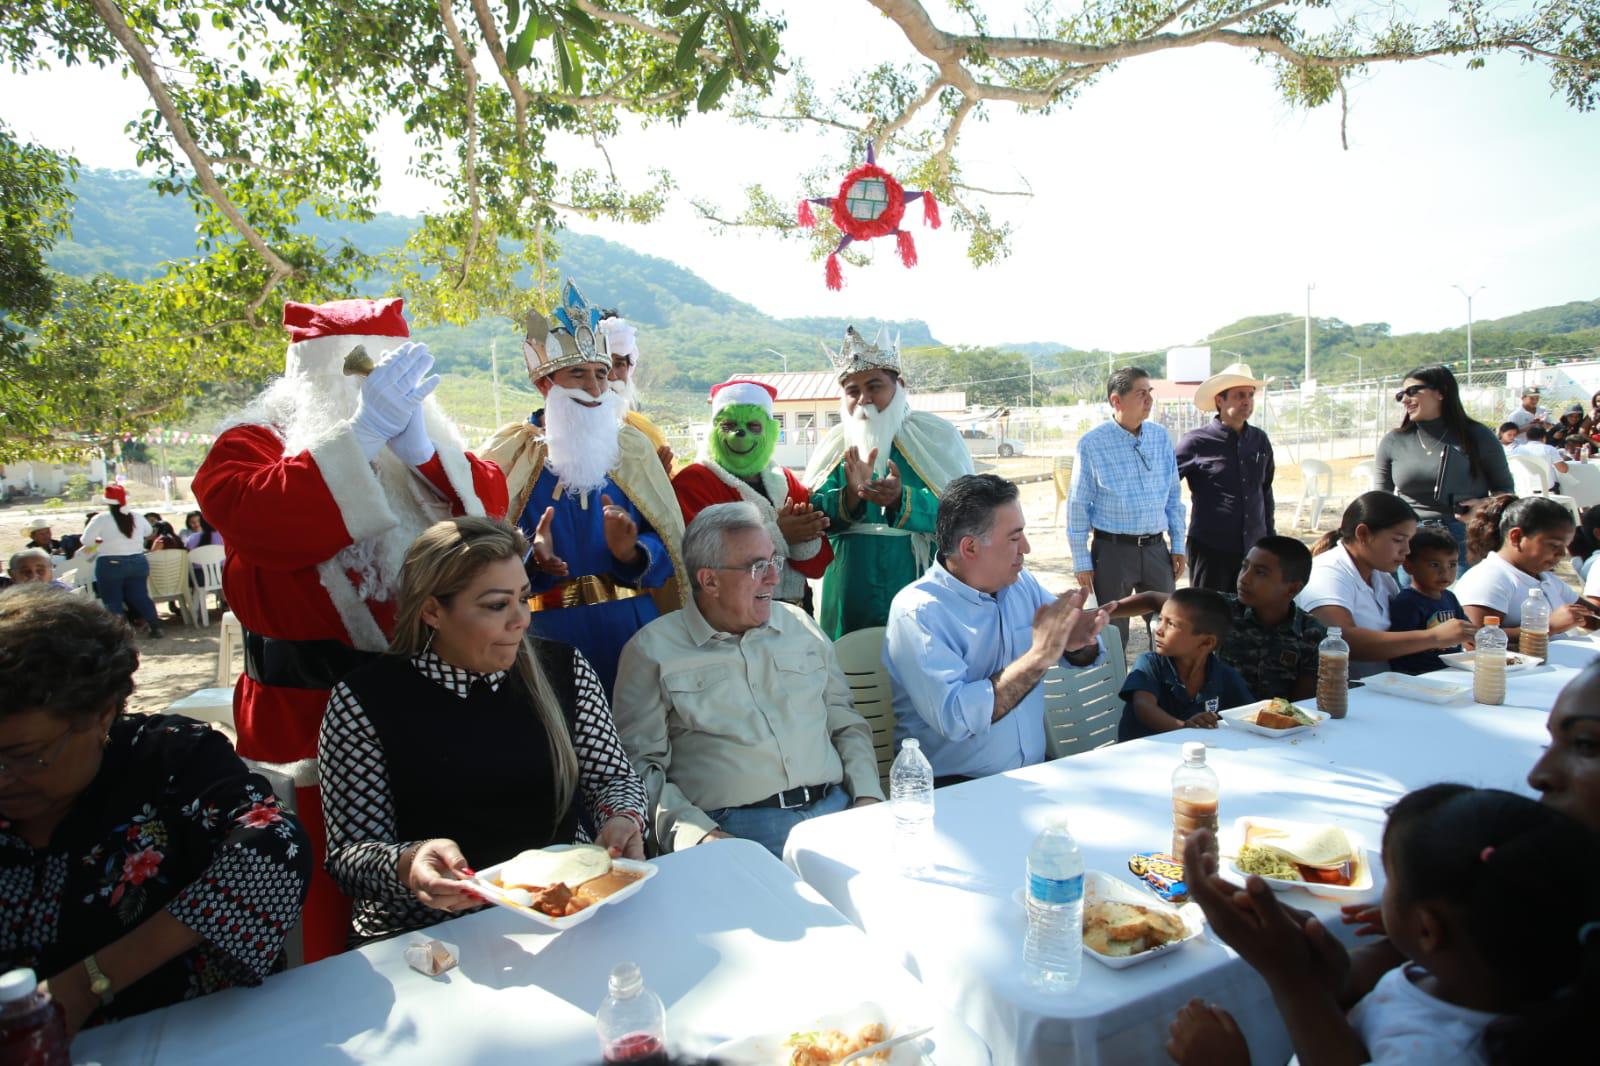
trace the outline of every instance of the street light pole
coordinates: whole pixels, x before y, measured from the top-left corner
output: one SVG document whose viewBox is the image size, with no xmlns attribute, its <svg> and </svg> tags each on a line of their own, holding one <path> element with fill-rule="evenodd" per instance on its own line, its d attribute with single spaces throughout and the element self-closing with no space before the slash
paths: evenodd
<svg viewBox="0 0 1600 1066">
<path fill-rule="evenodd" d="M 787 354 L 772 348 L 765 348 L 765 352 L 776 355 L 782 360 L 783 372 L 788 374 L 787 363 Z"/>
<path fill-rule="evenodd" d="M 1467 304 L 1467 355 L 1466 380 L 1469 388 L 1472 380 L 1473 352 L 1472 336 L 1473 322 L 1473 299 L 1475 295 L 1483 290 L 1486 286 L 1480 285 L 1469 293 L 1459 284 L 1452 285 L 1465 297 Z"/>
<path fill-rule="evenodd" d="M 1357 385 L 1363 380 L 1364 374 L 1364 361 L 1362 356 L 1349 353 L 1343 353 L 1346 358 L 1354 358 L 1358 363 L 1358 372 Z"/>
<path fill-rule="evenodd" d="M 1311 362 L 1312 346 L 1312 339 L 1311 295 L 1316 287 L 1314 283 L 1308 283 L 1306 289 L 1306 313 L 1304 323 L 1304 372 L 1302 383 L 1312 380 Z"/>
</svg>

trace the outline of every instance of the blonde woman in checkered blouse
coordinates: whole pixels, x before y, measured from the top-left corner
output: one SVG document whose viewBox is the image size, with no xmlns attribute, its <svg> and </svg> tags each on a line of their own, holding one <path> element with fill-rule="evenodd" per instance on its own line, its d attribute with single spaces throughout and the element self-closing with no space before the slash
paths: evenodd
<svg viewBox="0 0 1600 1066">
<path fill-rule="evenodd" d="M 644 858 L 645 792 L 618 739 L 603 689 L 586 659 L 570 646 L 529 636 L 528 581 L 522 562 L 529 548 L 521 533 L 505 524 L 476 516 L 439 522 L 418 538 L 407 554 L 390 653 L 350 674 L 333 688 L 318 742 L 330 875 L 354 903 L 353 938 L 357 943 L 434 923 L 481 904 L 458 884 L 462 870 L 499 863 L 526 849 L 593 839 L 621 857 Z"/>
</svg>

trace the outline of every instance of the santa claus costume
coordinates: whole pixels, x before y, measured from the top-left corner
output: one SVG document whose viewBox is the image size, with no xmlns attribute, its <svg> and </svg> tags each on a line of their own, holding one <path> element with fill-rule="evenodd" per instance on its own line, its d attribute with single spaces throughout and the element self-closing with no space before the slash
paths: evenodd
<svg viewBox="0 0 1600 1066">
<path fill-rule="evenodd" d="M 225 544 L 224 593 L 244 630 L 245 670 L 233 693 L 239 755 L 289 776 L 296 783 L 298 814 L 314 844 L 316 871 L 303 916 L 306 961 L 344 950 L 349 908 L 324 871 L 325 842 L 316 761 L 319 728 L 332 683 L 389 644 L 404 553 L 416 536 L 436 521 L 466 513 L 503 519 L 508 502 L 500 469 L 467 453 L 459 436 L 428 395 L 437 379 L 426 377 L 433 362 L 422 345 L 410 345 L 400 299 L 359 300 L 316 305 L 285 304 L 283 322 L 290 334 L 285 373 L 255 404 L 222 429 L 193 480 L 194 498 Z"/>
<path fill-rule="evenodd" d="M 791 471 L 771 460 L 780 426 L 772 411 L 777 390 L 765 383 L 736 378 L 713 386 L 711 394 L 711 426 L 698 461 L 683 468 L 672 479 L 686 528 L 705 507 L 721 503 L 750 502 L 761 514 L 768 533 L 786 565 L 775 595 L 779 600 L 801 606 L 805 599 L 807 578 L 821 579 L 834 555 L 825 535 L 789 541 L 780 530 L 779 514 L 792 505 L 810 511 L 810 493 Z M 731 413 L 738 416 L 730 421 L 724 417 Z"/>
</svg>

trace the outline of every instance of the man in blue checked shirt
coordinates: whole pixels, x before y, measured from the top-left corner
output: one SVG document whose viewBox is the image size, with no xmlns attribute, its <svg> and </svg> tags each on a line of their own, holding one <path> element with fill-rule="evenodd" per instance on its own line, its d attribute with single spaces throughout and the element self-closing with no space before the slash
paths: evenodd
<svg viewBox="0 0 1600 1066">
<path fill-rule="evenodd" d="M 1068 501 L 1068 539 L 1078 582 L 1084 589 L 1092 588 L 1099 603 L 1108 605 L 1135 591 L 1172 592 L 1185 567 L 1185 556 L 1170 549 L 1184 544 L 1185 518 L 1174 448 L 1164 426 L 1146 421 L 1153 407 L 1154 391 L 1148 372 L 1138 367 L 1123 367 L 1109 376 L 1107 393 L 1113 419 L 1087 432 L 1078 442 Z M 1127 647 L 1127 620 L 1118 618 L 1115 623 Z"/>
<path fill-rule="evenodd" d="M 1041 762 L 1046 754 L 1042 677 L 1057 661 L 1072 669 L 1095 665 L 1103 652 L 1097 636 L 1109 612 L 1082 609 L 1086 594 L 1078 589 L 1058 597 L 1050 593 L 1023 567 L 1029 548 L 1017 486 L 993 474 L 959 476 L 947 485 L 936 515 L 937 557 L 926 572 L 895 596 L 889 611 L 882 658 L 892 684 L 896 745 L 908 737 L 917 738 L 933 769 L 936 788 Z"/>
</svg>

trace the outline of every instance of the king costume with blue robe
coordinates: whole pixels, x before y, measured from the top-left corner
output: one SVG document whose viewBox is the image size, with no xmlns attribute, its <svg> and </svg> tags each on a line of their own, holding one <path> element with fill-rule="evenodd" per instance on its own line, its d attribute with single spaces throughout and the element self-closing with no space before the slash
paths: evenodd
<svg viewBox="0 0 1600 1066">
<path fill-rule="evenodd" d="M 679 606 L 683 522 L 676 498 L 652 442 L 627 423 L 618 426 L 621 456 L 603 486 L 579 498 L 560 485 L 559 475 L 548 466 L 541 410 L 524 423 L 503 428 L 488 444 L 485 454 L 505 471 L 516 524 L 531 541 L 547 506 L 554 509 L 549 533 L 555 554 L 567 564 L 568 574 L 560 579 L 528 566 L 534 611 L 529 629 L 538 636 L 571 644 L 589 660 L 609 696 L 613 689 L 620 650 L 642 626 Z M 606 546 L 602 495 L 629 514 L 638 527 L 638 546 L 646 557 L 642 566 L 620 564 Z"/>
</svg>

